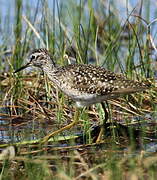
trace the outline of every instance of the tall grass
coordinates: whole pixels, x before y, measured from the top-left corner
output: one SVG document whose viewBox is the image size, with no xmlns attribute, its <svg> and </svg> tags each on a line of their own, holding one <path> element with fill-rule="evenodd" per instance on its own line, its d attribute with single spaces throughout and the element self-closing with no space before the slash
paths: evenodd
<svg viewBox="0 0 157 180">
<path fill-rule="evenodd" d="M 56 0 L 52 1 L 42 0 L 43 1 L 36 0 L 34 4 L 30 1 L 14 0 L 7 11 L 11 8 L 11 13 L 14 11 L 14 19 L 11 20 L 11 16 L 9 12 L 4 21 L 1 13 L 0 16 L 0 27 L 3 27 L 3 31 L 0 44 L 1 50 L 0 72 L 5 72 L 9 75 L 1 75 L 0 91 L 1 103 L 4 107 L 9 109 L 9 116 L 15 120 L 23 118 L 21 124 L 27 127 L 26 133 L 17 130 L 17 137 L 21 133 L 21 139 L 24 143 L 18 146 L 17 154 L 14 161 L 6 160 L 4 163 L 0 162 L 1 168 L 0 179 L 34 179 L 34 173 L 37 179 L 81 179 L 81 177 L 88 179 L 119 179 L 131 177 L 137 179 L 148 177 L 154 179 L 156 175 L 156 154 L 151 154 L 143 152 L 135 154 L 130 147 L 130 144 L 136 148 L 137 143 L 134 136 L 136 131 L 131 126 L 137 123 L 141 130 L 139 141 L 144 142 L 144 138 L 147 134 L 148 127 L 144 126 L 140 127 L 137 121 L 132 121 L 143 113 L 156 112 L 156 90 L 153 89 L 146 93 L 128 96 L 126 99 L 121 98 L 111 101 L 109 106 L 111 129 L 106 136 L 111 134 L 112 138 L 105 139 L 105 145 L 92 145 L 92 130 L 91 125 L 102 123 L 105 115 L 100 105 L 81 111 L 79 126 L 68 132 L 64 132 L 60 135 L 54 138 L 56 146 L 63 144 L 60 149 L 50 148 L 48 146 L 24 145 L 27 140 L 39 138 L 49 131 L 59 128 L 72 121 L 74 113 L 74 103 L 50 83 L 48 79 L 37 69 L 29 69 L 14 76 L 12 72 L 26 63 L 27 54 L 33 49 L 41 47 L 45 47 L 49 49 L 55 62 L 60 65 L 64 65 L 68 63 L 63 57 L 66 51 L 69 46 L 74 46 L 76 50 L 77 63 L 83 63 L 87 64 L 92 63 L 106 68 L 117 73 L 122 73 L 130 79 L 147 81 L 154 79 L 154 75 L 156 71 L 154 64 L 155 60 L 151 55 L 154 54 L 154 48 L 150 38 L 156 34 L 155 26 L 148 27 L 152 5 L 150 1 L 139 4 L 138 8 L 129 11 L 129 0 L 126 4 L 126 18 L 122 18 L 121 13 L 116 6 L 115 1 L 94 1 L 90 0 L 86 1 L 72 1 L 74 0 L 62 1 Z M 69 144 L 74 144 L 75 140 L 67 141 L 65 135 L 83 131 L 83 143 L 88 144 L 90 146 L 70 147 L 68 151 L 64 146 L 64 141 L 66 145 Z M 129 139 L 122 137 L 115 131 L 114 124 L 118 120 L 129 126 L 126 130 L 126 134 L 130 134 Z M 7 50 L 11 50 L 11 56 L 6 56 Z M 154 157 L 154 164 L 149 161 Z M 142 115 L 140 123 L 145 120 Z M 143 8 L 146 16 L 141 13 Z M 153 125 L 153 131 L 156 132 L 156 128 Z M 18 127 L 18 123 L 15 123 L 15 127 Z M 58 140 L 62 137 L 62 141 Z M 103 149 L 107 147 L 109 150 Z"/>
</svg>

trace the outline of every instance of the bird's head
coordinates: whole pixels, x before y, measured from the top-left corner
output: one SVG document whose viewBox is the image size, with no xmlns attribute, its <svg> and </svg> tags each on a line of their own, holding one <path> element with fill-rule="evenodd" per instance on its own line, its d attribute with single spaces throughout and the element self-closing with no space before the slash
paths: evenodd
<svg viewBox="0 0 157 180">
<path fill-rule="evenodd" d="M 51 57 L 47 49 L 43 48 L 39 48 L 41 49 L 36 49 L 32 51 L 28 57 L 28 63 L 15 71 L 14 73 L 16 73 L 28 67 L 29 67 L 33 66 L 38 67 L 42 69 L 43 67 L 52 64 L 50 65 L 55 66 L 55 64 L 51 58 Z"/>
</svg>

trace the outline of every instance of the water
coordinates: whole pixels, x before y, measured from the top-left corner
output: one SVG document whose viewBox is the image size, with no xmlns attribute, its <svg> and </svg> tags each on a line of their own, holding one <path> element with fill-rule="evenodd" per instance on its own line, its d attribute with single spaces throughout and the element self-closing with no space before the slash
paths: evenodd
<svg viewBox="0 0 157 180">
<path fill-rule="evenodd" d="M 14 33 L 12 28 L 15 22 L 15 14 L 16 10 L 15 9 L 15 5 L 14 1 L 10 0 L 0 0 L 1 5 L 0 8 L 1 22 L 0 27 L 0 31 L 2 34 L 0 38 L 0 44 L 3 44 L 5 33 L 9 34 L 8 40 L 6 41 L 11 42 L 11 47 L 14 43 L 12 36 L 13 38 L 13 33 Z M 132 11 L 132 14 L 136 14 L 140 11 L 140 7 L 141 1 L 133 0 L 128 1 L 124 0 L 120 0 L 120 4 L 118 0 L 108 0 L 104 7 L 104 10 L 108 12 L 109 10 L 108 11 L 109 7 L 111 12 L 112 11 L 119 19 L 122 23 L 126 22 L 128 16 Z M 36 0 L 26 0 L 28 1 L 23 1 L 23 6 L 22 15 L 27 17 L 30 21 L 33 20 L 35 13 L 38 13 L 37 14 L 37 22 L 41 22 L 42 20 L 42 10 L 43 6 L 42 1 Z M 147 8 L 143 8 L 141 12 L 143 18 L 147 20 L 148 22 L 152 22 L 156 17 L 157 8 L 157 2 L 152 0 L 148 1 L 144 1 L 143 3 L 144 7 L 147 7 Z M 55 5 L 56 12 L 55 10 L 56 20 L 58 15 L 57 10 L 58 12 L 57 6 L 59 6 L 59 8 L 67 9 L 65 12 L 68 12 L 68 7 L 68 3 L 74 2 L 74 1 L 67 0 L 69 1 L 64 1 L 60 0 L 56 1 L 48 0 L 48 7 L 52 16 L 53 12 L 54 6 Z M 93 6 L 97 11 L 101 7 L 97 7 L 97 2 L 101 3 L 99 2 L 101 1 L 93 1 Z M 68 18 L 70 17 L 67 13 L 66 18 L 67 22 L 72 21 Z M 135 22 L 135 18 L 131 17 L 128 19 Z M 75 5 L 76 4 L 79 4 L 80 0 L 75 0 Z M 81 4 L 85 4 L 85 9 L 87 5 L 83 0 Z M 150 11 L 147 10 L 148 6 L 150 3 Z M 155 27 L 153 27 L 153 33 L 155 33 Z M 23 22 L 26 26 L 24 28 L 28 27 L 26 25 L 23 18 Z M 112 1 L 114 5 L 110 4 Z M 38 8 L 38 11 L 36 12 L 36 8 Z M 28 13 L 29 11 L 29 15 L 28 17 Z"/>
</svg>

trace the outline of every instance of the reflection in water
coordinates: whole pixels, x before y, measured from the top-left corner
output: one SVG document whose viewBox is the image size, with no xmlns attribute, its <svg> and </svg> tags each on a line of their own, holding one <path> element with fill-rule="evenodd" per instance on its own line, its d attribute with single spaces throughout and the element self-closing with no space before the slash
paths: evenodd
<svg viewBox="0 0 157 180">
<path fill-rule="evenodd" d="M 2 116 L 1 118 L 0 116 L 0 141 L 1 143 L 5 142 L 5 143 L 9 142 L 9 138 L 8 131 L 9 133 L 9 128 L 8 123 L 9 125 L 8 120 L 10 119 L 6 119 L 8 118 Z"/>
<path fill-rule="evenodd" d="M 53 128 L 51 123 L 46 123 L 45 120 L 38 120 L 32 121 L 33 118 L 29 119 L 30 118 L 26 119 L 20 117 L 2 116 L 0 118 L 0 142 L 1 144 L 6 143 L 14 143 L 18 142 L 36 140 L 44 136 L 48 131 L 52 131 Z M 137 144 L 137 150 L 140 151 L 141 149 L 146 151 L 149 152 L 156 152 L 157 150 L 157 140 L 155 135 L 151 134 L 149 135 L 149 133 L 144 137 L 136 136 Z M 119 146 L 119 148 L 123 148 L 125 150 L 129 148 L 129 146 L 128 142 L 130 138 L 131 137 L 122 137 L 123 143 L 123 146 L 121 143 L 120 144 L 115 146 Z M 63 140 L 53 144 L 52 143 L 51 147 L 57 147 L 65 147 L 73 145 L 66 142 L 69 142 L 67 141 L 63 141 Z M 107 135 L 107 140 L 104 146 L 105 149 L 111 148 L 112 144 L 109 137 Z M 82 140 L 80 140 L 81 136 L 83 139 L 83 134 L 81 133 L 79 135 L 78 133 L 78 138 L 75 142 L 78 146 L 81 142 L 81 144 L 84 144 Z M 120 131 L 119 133 L 122 133 L 122 129 L 119 129 L 117 125 L 117 132 Z M 100 126 L 96 126 L 92 131 L 93 134 L 97 127 L 100 128 Z M 142 132 L 142 126 L 141 129 L 137 130 L 139 132 L 139 136 Z M 141 138 L 143 138 L 143 143 L 140 145 Z M 75 129 L 73 133 L 76 135 L 77 130 Z M 128 128 L 129 127 L 125 126 L 124 126 L 127 130 Z M 120 140 L 119 143 L 121 141 L 120 134 L 119 135 Z M 144 127 L 147 124 L 143 124 Z M 119 125 L 121 126 L 123 127 L 123 125 Z"/>
<path fill-rule="evenodd" d="M 25 140 L 32 140 L 40 137 L 43 132 L 45 128 L 41 127 L 41 123 L 38 120 L 34 122 L 35 121 L 30 121 L 30 119 L 24 119 L 20 117 L 0 116 L 0 142 L 3 143 L 13 143 Z"/>
</svg>

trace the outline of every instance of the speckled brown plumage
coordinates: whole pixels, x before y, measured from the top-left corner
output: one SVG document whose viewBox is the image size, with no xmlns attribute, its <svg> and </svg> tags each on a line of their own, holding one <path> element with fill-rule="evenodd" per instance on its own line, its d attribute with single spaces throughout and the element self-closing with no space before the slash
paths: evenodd
<svg viewBox="0 0 157 180">
<path fill-rule="evenodd" d="M 29 66 L 36 66 L 41 68 L 48 76 L 51 81 L 66 94 L 70 97 L 76 102 L 78 106 L 87 106 L 96 103 L 115 98 L 120 95 L 132 93 L 145 90 L 149 87 L 144 83 L 126 79 L 124 76 L 116 74 L 101 67 L 96 66 L 92 65 L 81 65 L 75 64 L 62 67 L 57 67 L 50 56 L 49 52 L 45 49 L 37 49 L 32 52 L 29 58 L 30 60 L 28 64 L 16 71 L 17 72 Z"/>
</svg>

